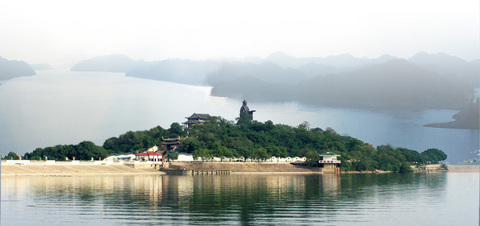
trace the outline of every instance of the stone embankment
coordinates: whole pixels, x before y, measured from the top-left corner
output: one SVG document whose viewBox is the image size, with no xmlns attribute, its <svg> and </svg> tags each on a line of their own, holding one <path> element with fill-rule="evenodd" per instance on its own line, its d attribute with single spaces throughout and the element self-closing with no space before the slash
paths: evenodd
<svg viewBox="0 0 480 226">
<path fill-rule="evenodd" d="M 309 167 L 294 165 L 293 164 L 280 162 L 281 163 L 265 163 L 233 162 L 174 162 L 170 163 L 167 163 L 166 168 L 173 170 L 189 170 L 187 171 L 195 170 L 229 170 L 232 174 L 247 173 L 266 173 L 270 174 L 281 173 L 301 173 L 305 174 L 316 173 L 321 173 L 321 168 L 315 167 Z"/>
<path fill-rule="evenodd" d="M 451 172 L 480 172 L 480 165 L 448 165 L 448 171 Z"/>
</svg>

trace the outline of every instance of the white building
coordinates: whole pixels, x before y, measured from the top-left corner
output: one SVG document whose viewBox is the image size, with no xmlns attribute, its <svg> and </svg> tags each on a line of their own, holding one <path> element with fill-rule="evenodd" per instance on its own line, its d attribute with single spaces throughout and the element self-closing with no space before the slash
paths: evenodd
<svg viewBox="0 0 480 226">
<path fill-rule="evenodd" d="M 114 154 L 110 154 L 106 159 L 105 157 L 104 161 L 126 161 L 135 160 L 135 158 L 136 158 L 134 153 L 118 153 Z"/>
<path fill-rule="evenodd" d="M 339 164 L 342 162 L 336 158 L 341 156 L 331 152 L 328 152 L 320 156 L 320 158 L 319 163 L 324 166 L 323 167 L 322 172 L 327 173 L 340 173 L 339 168 L 337 168 L 337 164 Z"/>
<path fill-rule="evenodd" d="M 336 158 L 340 156 L 341 155 L 334 154 L 336 153 L 328 152 L 323 155 L 320 155 L 320 158 L 319 163 L 324 164 L 339 164 L 342 162 Z"/>
</svg>

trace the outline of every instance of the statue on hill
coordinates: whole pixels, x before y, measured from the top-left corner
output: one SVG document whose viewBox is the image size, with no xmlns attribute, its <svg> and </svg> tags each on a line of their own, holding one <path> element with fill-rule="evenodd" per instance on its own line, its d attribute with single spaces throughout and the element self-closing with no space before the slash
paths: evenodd
<svg viewBox="0 0 480 226">
<path fill-rule="evenodd" d="M 247 105 L 247 100 L 246 102 L 244 99 L 243 104 L 240 110 L 240 116 L 239 121 L 244 121 L 244 120 L 248 121 L 253 120 L 253 112 L 255 112 L 255 110 L 250 110 L 248 106 Z"/>
</svg>

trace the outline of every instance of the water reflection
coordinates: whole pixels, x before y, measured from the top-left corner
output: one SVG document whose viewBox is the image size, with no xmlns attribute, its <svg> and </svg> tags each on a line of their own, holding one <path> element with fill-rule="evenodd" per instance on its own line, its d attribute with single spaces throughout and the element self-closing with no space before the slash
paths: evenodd
<svg viewBox="0 0 480 226">
<path fill-rule="evenodd" d="M 26 223 L 59 223 L 90 223 L 127 224 L 134 223 L 201 224 L 223 224 L 230 223 L 253 224 L 264 223 L 268 224 L 329 223 L 339 224 L 358 223 L 383 223 L 372 216 L 387 217 L 402 216 L 414 218 L 417 223 L 427 219 L 421 214 L 413 214 L 427 207 L 443 211 L 438 206 L 447 206 L 450 201 L 447 196 L 448 173 L 436 174 L 388 174 L 340 175 L 258 175 L 198 176 L 122 176 L 106 177 L 102 176 L 84 177 L 2 177 L 2 223 L 15 223 L 13 215 L 21 218 Z M 49 219 L 41 219 L 44 214 Z M 448 209 L 443 210 L 448 214 Z"/>
</svg>

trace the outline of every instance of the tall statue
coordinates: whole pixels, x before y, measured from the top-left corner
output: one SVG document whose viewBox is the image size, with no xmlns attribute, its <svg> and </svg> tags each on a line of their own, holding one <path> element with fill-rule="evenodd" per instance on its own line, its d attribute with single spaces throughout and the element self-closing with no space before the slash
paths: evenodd
<svg viewBox="0 0 480 226">
<path fill-rule="evenodd" d="M 253 112 L 255 112 L 255 110 L 251 110 L 250 112 L 248 105 L 247 107 L 247 100 L 246 102 L 244 99 L 243 104 L 240 110 L 240 121 L 245 120 L 253 120 Z"/>
</svg>

